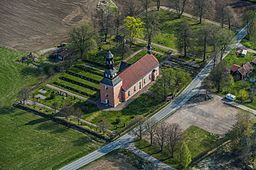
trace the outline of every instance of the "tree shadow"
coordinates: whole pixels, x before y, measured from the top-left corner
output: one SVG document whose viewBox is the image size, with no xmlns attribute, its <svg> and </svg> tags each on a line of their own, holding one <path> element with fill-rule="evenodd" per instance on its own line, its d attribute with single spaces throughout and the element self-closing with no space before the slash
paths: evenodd
<svg viewBox="0 0 256 170">
<path fill-rule="evenodd" d="M 21 70 L 21 74 L 24 76 L 30 76 L 37 77 L 41 75 L 42 75 L 42 73 L 38 68 L 30 67 L 25 67 L 25 68 Z"/>
<path fill-rule="evenodd" d="M 56 123 L 49 120 L 47 120 L 43 122 L 36 128 L 39 130 L 47 131 L 53 134 L 62 133 L 63 133 L 67 130 L 69 129 L 69 128 L 62 125 L 60 125 Z"/>
<path fill-rule="evenodd" d="M 91 143 L 92 141 L 93 140 L 89 137 L 87 136 L 83 136 L 85 137 L 82 137 L 76 140 L 72 141 L 73 145 L 76 146 L 83 146 Z"/>
<path fill-rule="evenodd" d="M 0 106 L 0 115 L 4 115 L 14 113 L 14 111 L 17 109 L 11 106 Z"/>
<path fill-rule="evenodd" d="M 34 125 L 48 121 L 48 120 L 44 118 L 40 118 L 35 120 L 30 121 L 24 125 L 32 125 L 30 126 Z"/>
</svg>

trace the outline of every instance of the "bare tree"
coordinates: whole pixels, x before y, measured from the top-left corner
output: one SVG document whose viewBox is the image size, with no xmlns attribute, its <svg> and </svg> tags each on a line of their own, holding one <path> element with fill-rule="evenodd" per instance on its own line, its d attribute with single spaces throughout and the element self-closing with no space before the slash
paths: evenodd
<svg viewBox="0 0 256 170">
<path fill-rule="evenodd" d="M 156 126 L 157 126 L 156 121 L 156 120 L 152 118 L 153 119 L 149 119 L 149 120 L 145 122 L 146 133 L 149 135 L 150 139 L 150 145 L 154 144 L 153 143 L 154 134 Z"/>
<path fill-rule="evenodd" d="M 57 102 L 53 102 L 55 103 L 51 103 L 53 104 L 51 105 L 54 110 L 55 114 L 57 113 L 57 110 L 59 106 Z"/>
<path fill-rule="evenodd" d="M 95 48 L 97 46 L 96 41 L 96 34 L 92 26 L 87 23 L 83 23 L 83 24 L 77 27 L 73 28 L 73 29 L 70 33 L 70 40 L 72 45 L 74 49 L 79 51 L 80 52 L 80 56 L 81 58 L 87 53 L 91 50 Z"/>
<path fill-rule="evenodd" d="M 156 1 L 157 11 L 159 11 L 161 6 L 161 0 L 154 0 Z"/>
<path fill-rule="evenodd" d="M 135 121 L 137 122 L 138 126 L 138 127 L 133 130 L 132 133 L 139 138 L 140 141 L 142 139 L 143 129 L 144 128 L 143 123 L 143 117 L 142 116 L 138 116 L 138 118 L 137 116 Z"/>
<path fill-rule="evenodd" d="M 168 125 L 164 122 L 162 122 L 158 124 L 155 130 L 154 140 L 160 148 L 160 152 L 162 152 L 167 139 L 167 127 Z"/>
<path fill-rule="evenodd" d="M 146 26 L 145 24 L 146 30 L 146 39 L 148 40 L 148 44 L 151 44 L 153 37 L 158 33 L 159 29 L 159 19 L 156 14 L 155 12 L 152 12 L 148 14 L 148 20 L 145 22 Z"/>
<path fill-rule="evenodd" d="M 24 88 L 20 90 L 17 96 L 17 99 L 22 103 L 20 104 L 24 104 L 29 97 L 30 93 L 30 92 L 29 88 Z"/>
<path fill-rule="evenodd" d="M 102 120 L 98 123 L 98 127 L 101 132 L 105 133 L 106 131 L 109 127 L 109 125 L 107 121 L 106 120 Z"/>
<path fill-rule="evenodd" d="M 213 5 L 211 0 L 194 0 L 194 7 L 195 13 L 199 18 L 199 24 L 203 23 L 202 22 L 202 20 L 205 14 L 211 10 L 212 10 L 212 5 Z"/>
<path fill-rule="evenodd" d="M 187 52 L 190 45 L 191 38 L 192 32 L 191 26 L 186 22 L 185 22 L 181 24 L 177 33 L 177 40 L 178 38 L 177 43 L 178 48 L 184 55 L 184 57 L 187 57 Z"/>
<path fill-rule="evenodd" d="M 69 116 L 73 115 L 74 111 L 74 107 L 73 106 L 69 106 L 67 105 L 63 107 L 56 116 L 62 116 L 66 118 L 64 119 L 68 119 Z"/>
<path fill-rule="evenodd" d="M 182 131 L 179 125 L 177 124 L 171 124 L 168 126 L 167 141 L 167 148 L 169 153 L 172 158 L 173 158 L 174 152 L 179 142 L 181 141 L 182 137 Z"/>
<path fill-rule="evenodd" d="M 81 108 L 77 107 L 78 108 L 75 108 L 73 115 L 77 118 L 78 124 L 79 125 L 81 117 L 85 114 L 84 113 Z"/>
<path fill-rule="evenodd" d="M 210 46 L 214 40 L 214 32 L 218 31 L 217 30 L 217 27 L 213 25 L 206 25 L 208 26 L 204 26 L 200 28 L 196 34 L 197 40 L 198 40 L 196 45 L 200 51 L 200 52 L 203 56 L 203 61 L 207 60 L 206 59 L 206 55 L 209 44 Z M 203 49 L 200 48 L 202 47 Z"/>
<path fill-rule="evenodd" d="M 177 15 L 178 13 L 178 18 L 179 18 L 183 15 L 187 1 L 188 0 L 173 0 L 174 5 Z"/>
</svg>

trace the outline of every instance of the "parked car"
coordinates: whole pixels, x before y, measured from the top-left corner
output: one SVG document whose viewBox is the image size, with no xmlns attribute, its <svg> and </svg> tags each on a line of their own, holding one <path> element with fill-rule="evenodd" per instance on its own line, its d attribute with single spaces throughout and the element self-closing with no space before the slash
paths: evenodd
<svg viewBox="0 0 256 170">
<path fill-rule="evenodd" d="M 225 98 L 226 99 L 230 101 L 235 101 L 236 100 L 236 96 L 229 93 L 229 94 L 226 95 Z"/>
</svg>

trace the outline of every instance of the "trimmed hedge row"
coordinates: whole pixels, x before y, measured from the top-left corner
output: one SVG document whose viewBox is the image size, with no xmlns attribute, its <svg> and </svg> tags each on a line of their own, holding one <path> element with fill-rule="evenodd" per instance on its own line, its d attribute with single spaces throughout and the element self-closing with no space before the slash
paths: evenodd
<svg viewBox="0 0 256 170">
<path fill-rule="evenodd" d="M 97 91 L 100 90 L 94 87 L 92 87 L 83 83 L 77 81 L 64 77 L 59 77 L 60 80 L 63 80 L 70 83 L 83 87 L 94 91 Z"/>
<path fill-rule="evenodd" d="M 104 64 L 103 64 L 96 62 L 85 59 L 84 58 L 84 62 L 94 65 L 104 68 L 107 66 Z"/>
<path fill-rule="evenodd" d="M 93 74 L 100 75 L 98 76 L 103 76 L 103 72 L 102 74 L 95 71 L 94 70 L 94 69 L 79 65 L 75 65 L 74 67 L 86 72 L 89 72 Z"/>
<path fill-rule="evenodd" d="M 91 82 L 99 84 L 101 82 L 87 77 L 79 74 L 77 73 L 75 73 L 71 71 L 66 71 L 67 74 L 80 78 Z"/>
<path fill-rule="evenodd" d="M 58 86 L 62 87 L 66 89 L 68 89 L 77 93 L 81 94 L 85 96 L 92 97 L 93 98 L 97 96 L 93 95 L 87 93 L 73 88 L 62 84 L 57 82 L 54 82 L 52 83 Z"/>
</svg>

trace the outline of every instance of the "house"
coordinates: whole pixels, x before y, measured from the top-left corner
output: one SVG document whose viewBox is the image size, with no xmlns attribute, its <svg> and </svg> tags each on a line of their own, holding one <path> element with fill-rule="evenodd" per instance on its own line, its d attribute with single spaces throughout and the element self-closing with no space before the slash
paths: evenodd
<svg viewBox="0 0 256 170">
<path fill-rule="evenodd" d="M 101 82 L 100 87 L 100 97 L 101 103 L 107 105 L 111 107 L 115 107 L 121 103 L 127 101 L 140 91 L 150 84 L 152 82 L 156 80 L 159 75 L 159 62 L 153 54 L 149 53 L 143 57 L 135 63 L 127 67 L 124 67 L 121 72 L 118 73 L 114 67 L 113 54 L 109 51 L 106 57 L 106 62 L 107 68 L 104 73 L 104 78 Z"/>
<path fill-rule="evenodd" d="M 238 48 L 236 54 L 238 55 L 236 56 L 245 57 L 246 56 L 248 51 L 247 50 L 246 48 Z"/>
<path fill-rule="evenodd" d="M 253 70 L 254 69 L 251 63 L 250 62 L 246 62 L 248 63 L 244 64 L 241 66 L 234 64 L 232 65 L 231 69 L 231 73 L 234 77 L 237 80 L 241 80 L 248 76 Z"/>
<path fill-rule="evenodd" d="M 67 48 L 61 47 L 59 48 L 52 53 L 49 57 L 52 61 L 59 62 L 61 62 L 68 59 L 72 56 L 73 52 L 72 50 Z"/>
</svg>

